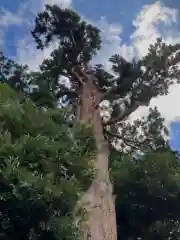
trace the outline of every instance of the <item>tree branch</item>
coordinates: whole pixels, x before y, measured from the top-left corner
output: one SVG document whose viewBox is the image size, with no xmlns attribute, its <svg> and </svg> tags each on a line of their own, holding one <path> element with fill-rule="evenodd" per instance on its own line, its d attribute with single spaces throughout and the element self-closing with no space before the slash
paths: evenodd
<svg viewBox="0 0 180 240">
<path fill-rule="evenodd" d="M 70 39 L 72 43 L 72 45 L 75 51 L 77 51 L 78 50 L 77 45 L 74 39 L 73 34 L 71 29 L 70 34 Z"/>
<path fill-rule="evenodd" d="M 127 119 L 131 113 L 132 113 L 136 110 L 137 110 L 140 105 L 141 104 L 137 101 L 135 101 L 133 105 L 126 111 L 125 112 L 123 115 L 119 116 L 116 118 L 112 118 L 106 122 L 105 121 L 104 126 L 111 125 L 117 122 L 119 122 Z"/>
<path fill-rule="evenodd" d="M 82 77 L 73 69 L 72 71 L 71 69 L 72 74 L 77 78 L 80 84 L 84 84 L 83 77 Z"/>
<path fill-rule="evenodd" d="M 108 91 L 104 93 L 103 98 L 104 99 L 108 97 L 108 96 L 112 94 L 118 90 L 119 90 L 120 86 L 115 86 L 111 87 Z M 113 78 L 112 81 L 116 81 L 120 78 L 118 76 L 117 78 Z"/>
<path fill-rule="evenodd" d="M 106 133 L 111 136 L 118 139 L 123 140 L 126 145 L 130 147 L 136 149 L 140 149 L 138 147 L 134 145 L 134 141 L 127 139 L 115 133 L 111 132 L 106 129 L 105 128 L 105 133 Z"/>
</svg>

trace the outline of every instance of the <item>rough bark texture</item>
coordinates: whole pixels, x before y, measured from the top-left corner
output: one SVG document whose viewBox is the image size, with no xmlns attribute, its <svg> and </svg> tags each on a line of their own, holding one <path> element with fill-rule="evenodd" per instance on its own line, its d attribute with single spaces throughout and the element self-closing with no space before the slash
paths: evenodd
<svg viewBox="0 0 180 240">
<path fill-rule="evenodd" d="M 116 219 L 114 199 L 112 191 L 112 185 L 109 178 L 108 170 L 108 166 L 109 150 L 108 143 L 104 137 L 103 131 L 103 127 L 100 115 L 100 110 L 97 108 L 95 109 L 94 101 L 98 100 L 99 94 L 91 79 L 84 84 L 82 88 L 80 116 L 80 120 L 82 120 L 91 123 L 93 127 L 93 133 L 96 141 L 96 145 L 97 149 L 96 159 L 94 159 L 94 165 L 97 170 L 97 176 L 92 183 L 90 187 L 81 199 L 81 203 L 85 209 L 87 213 L 87 217 L 85 220 L 83 227 L 85 240 L 117 240 Z"/>
</svg>

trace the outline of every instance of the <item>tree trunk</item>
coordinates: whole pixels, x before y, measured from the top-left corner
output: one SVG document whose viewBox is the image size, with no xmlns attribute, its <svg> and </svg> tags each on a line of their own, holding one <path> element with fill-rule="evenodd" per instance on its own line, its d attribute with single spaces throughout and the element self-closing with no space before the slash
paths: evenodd
<svg viewBox="0 0 180 240">
<path fill-rule="evenodd" d="M 96 142 L 96 146 L 97 150 L 96 159 L 94 159 L 94 165 L 97 170 L 97 175 L 90 187 L 87 191 L 83 196 L 81 200 L 81 204 L 85 209 L 87 217 L 83 224 L 84 240 L 116 240 L 117 238 L 116 221 L 115 206 L 112 188 L 108 172 L 109 147 L 108 143 L 104 137 L 103 127 L 100 115 L 100 108 L 95 108 L 94 101 L 98 100 L 99 94 L 100 94 L 91 80 L 90 80 L 83 84 L 82 91 L 80 109 L 80 120 L 82 120 L 92 124 L 94 137 Z"/>
</svg>

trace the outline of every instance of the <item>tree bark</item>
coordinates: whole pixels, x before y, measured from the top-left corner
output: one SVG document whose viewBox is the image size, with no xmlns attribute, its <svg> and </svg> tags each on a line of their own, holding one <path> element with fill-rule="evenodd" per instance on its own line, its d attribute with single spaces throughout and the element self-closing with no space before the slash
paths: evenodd
<svg viewBox="0 0 180 240">
<path fill-rule="evenodd" d="M 115 207 L 115 203 L 113 194 L 112 185 L 110 181 L 108 170 L 109 148 L 108 143 L 104 137 L 104 133 L 100 113 L 100 109 L 96 107 L 95 101 L 97 101 L 100 96 L 100 94 L 93 83 L 93 82 L 90 78 L 82 87 L 82 91 L 80 107 L 80 120 L 87 122 L 92 124 L 94 137 L 96 142 L 96 159 L 94 159 L 94 165 L 97 170 L 97 174 L 90 187 L 84 194 L 81 200 L 81 206 L 83 206 L 87 214 L 82 226 L 85 240 L 117 240 L 116 218 Z"/>
</svg>

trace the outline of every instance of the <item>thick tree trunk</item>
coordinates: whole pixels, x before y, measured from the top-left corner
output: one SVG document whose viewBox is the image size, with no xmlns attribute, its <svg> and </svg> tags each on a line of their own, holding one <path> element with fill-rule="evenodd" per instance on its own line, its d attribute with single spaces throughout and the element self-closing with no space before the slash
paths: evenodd
<svg viewBox="0 0 180 240">
<path fill-rule="evenodd" d="M 99 96 L 99 94 L 96 88 L 90 80 L 85 83 L 82 90 L 81 103 L 80 120 L 86 121 L 91 123 L 93 127 L 93 132 L 96 142 L 96 146 L 97 150 L 96 159 L 94 159 L 94 165 L 97 170 L 97 175 L 90 187 L 84 195 L 81 200 L 81 204 L 85 209 L 87 213 L 86 218 L 83 225 L 84 237 L 85 240 L 117 240 L 116 224 L 116 220 L 115 207 L 114 199 L 112 191 L 112 185 L 109 178 L 108 169 L 109 148 L 108 143 L 104 137 L 102 123 L 100 115 L 100 110 L 94 108 L 93 104 L 95 99 L 96 101 Z"/>
</svg>

